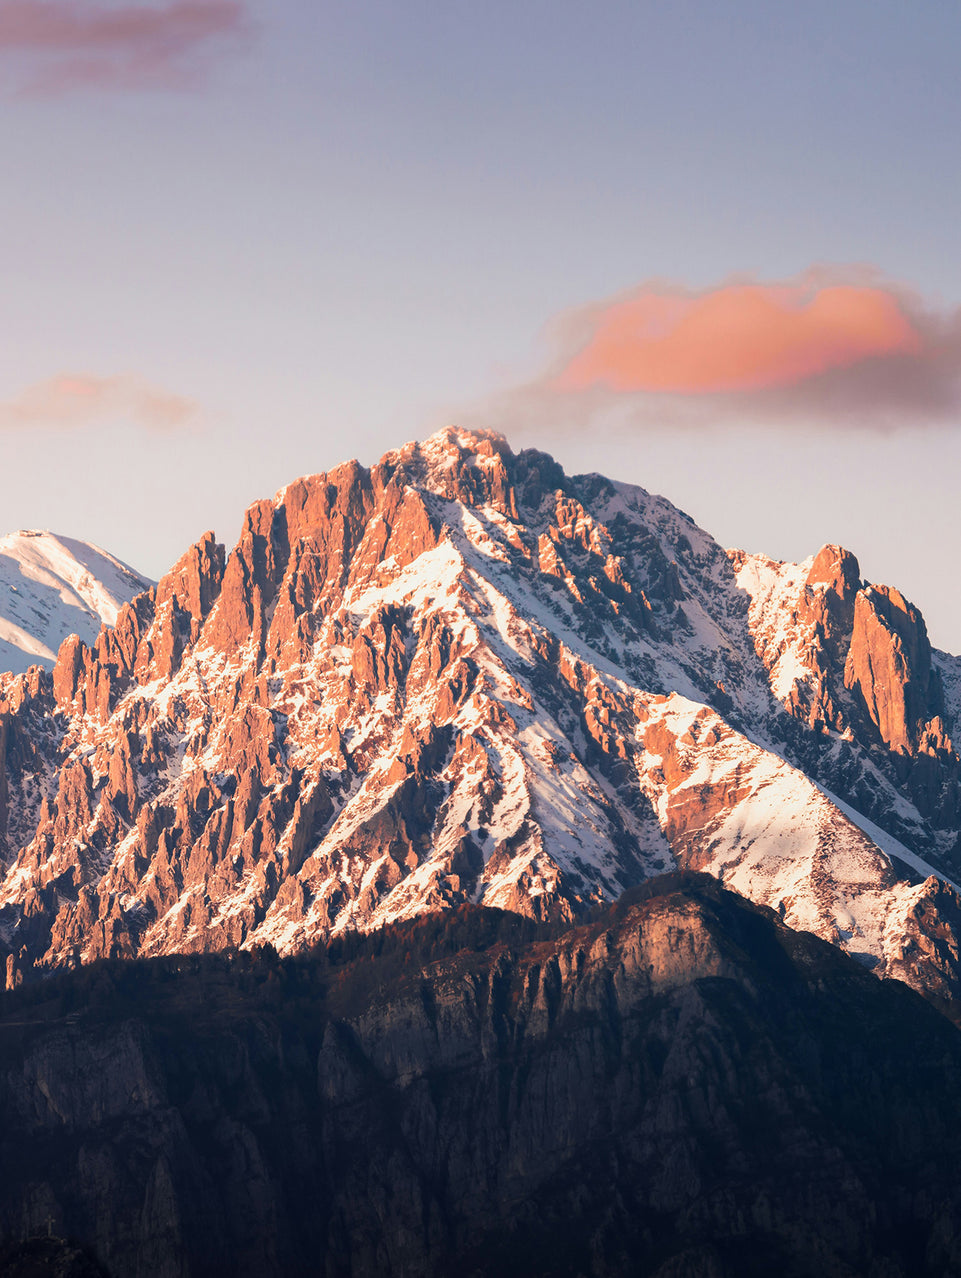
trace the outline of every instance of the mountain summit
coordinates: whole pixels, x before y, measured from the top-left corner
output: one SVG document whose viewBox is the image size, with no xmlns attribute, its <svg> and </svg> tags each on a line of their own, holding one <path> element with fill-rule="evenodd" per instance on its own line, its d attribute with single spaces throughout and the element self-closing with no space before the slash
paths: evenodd
<svg viewBox="0 0 961 1278">
<path fill-rule="evenodd" d="M 92 643 L 67 639 L 51 676 L 37 669 L 2 682 L 0 818 L 8 867 L 0 895 L 0 922 L 11 974 L 95 958 L 271 945 L 286 953 L 346 930 L 367 929 L 467 900 L 543 918 L 576 918 L 646 878 L 677 867 L 708 871 L 797 927 L 832 940 L 871 968 L 945 997 L 958 991 L 959 762 L 952 735 L 961 720 L 961 660 L 931 649 L 920 613 L 895 590 L 862 582 L 854 555 L 830 545 L 799 566 L 725 550 L 666 500 L 595 474 L 570 477 L 544 452 L 513 452 L 501 435 L 451 429 L 388 454 L 369 470 L 354 462 L 296 482 L 250 508 L 231 554 L 206 533 L 156 586 L 132 599 Z"/>
<path fill-rule="evenodd" d="M 52 669 L 61 642 L 70 634 L 77 633 L 86 642 L 93 643 L 102 624 L 114 626 L 120 607 L 152 584 L 109 553 L 92 544 L 45 531 L 23 530 L 0 538 L 0 669 L 24 674 L 32 663 Z"/>
</svg>

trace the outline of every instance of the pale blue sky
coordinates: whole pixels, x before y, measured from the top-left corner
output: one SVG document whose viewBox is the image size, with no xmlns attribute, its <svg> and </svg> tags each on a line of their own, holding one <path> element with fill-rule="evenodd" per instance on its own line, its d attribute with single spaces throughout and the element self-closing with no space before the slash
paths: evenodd
<svg viewBox="0 0 961 1278">
<path fill-rule="evenodd" d="M 64 87 L 54 94 L 23 91 L 39 66 L 52 68 L 62 53 L 0 47 L 0 404 L 60 374 L 137 378 L 198 405 L 191 424 L 158 430 L 124 409 L 67 425 L 0 412 L 6 463 L 0 470 L 1 530 L 40 525 L 96 541 L 156 577 L 208 526 L 232 544 L 246 504 L 292 479 L 356 455 L 366 462 L 538 373 L 551 352 L 544 335 L 555 316 L 659 277 L 702 289 L 740 272 L 785 279 L 817 263 L 871 263 L 948 311 L 961 305 L 958 245 L 961 11 L 955 3 L 567 3 L 277 3 L 247 6 L 248 30 L 200 45 L 197 82 Z M 898 585 L 924 609 L 934 641 L 961 652 L 957 499 L 961 430 L 907 425 L 890 436 L 836 425 L 685 431 L 658 426 L 509 429 L 516 446 L 536 442 L 572 469 L 599 469 L 663 492 L 724 542 L 793 559 L 832 539 L 851 545 L 870 576 Z M 73 0 L 76 12 L 112 7 Z"/>
</svg>

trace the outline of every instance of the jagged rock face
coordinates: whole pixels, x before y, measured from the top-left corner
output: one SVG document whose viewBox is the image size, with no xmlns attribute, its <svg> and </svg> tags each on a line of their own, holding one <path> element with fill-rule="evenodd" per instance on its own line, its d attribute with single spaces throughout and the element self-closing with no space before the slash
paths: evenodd
<svg viewBox="0 0 961 1278">
<path fill-rule="evenodd" d="M 0 808 L 5 804 L 7 873 L 0 894 L 0 933 L 14 957 L 13 981 L 39 967 L 97 958 L 270 944 L 287 953 L 323 937 L 473 900 L 544 918 L 568 918 L 673 865 L 708 867 L 798 926 L 811 927 L 885 972 L 954 989 L 958 956 L 916 927 L 916 947 L 904 955 L 898 927 L 949 896 L 919 853 L 949 872 L 957 828 L 957 758 L 945 732 L 931 745 L 938 689 L 946 684 L 918 617 L 887 593 L 862 590 L 854 558 L 832 546 L 807 565 L 777 565 L 727 553 L 665 500 L 594 475 L 569 478 L 542 452 L 513 454 L 502 437 L 451 430 L 388 455 L 368 471 L 355 462 L 297 482 L 250 509 L 231 555 L 208 532 L 155 588 L 135 598 L 92 646 L 68 639 L 51 674 L 2 681 Z M 903 662 L 902 695 L 877 690 Z"/>
<path fill-rule="evenodd" d="M 0 1238 L 51 1228 L 86 1245 L 114 1278 L 192 1278 L 209 1275 L 467 1274 L 748 1278 L 771 1274 L 937 1278 L 961 1268 L 961 1191 L 951 1170 L 961 1155 L 961 1040 L 955 1027 L 903 985 L 877 982 L 838 952 L 705 881 L 661 882 L 653 900 L 626 901 L 592 924 L 555 935 L 479 910 L 376 939 L 352 961 L 201 956 L 73 973 L 52 987 L 8 994 L 0 1014 L 0 1145 L 5 1173 L 0 1202 Z"/>
<path fill-rule="evenodd" d="M 961 726 L 961 661 L 931 648 L 920 612 L 893 588 L 862 583 L 857 559 L 838 546 L 825 546 L 813 560 L 795 566 L 731 552 L 739 583 L 751 596 L 750 623 L 759 655 L 770 672 L 772 689 L 790 714 L 819 733 L 840 734 L 851 747 L 836 746 L 834 759 L 819 767 L 812 739 L 794 738 L 794 759 L 830 788 L 934 862 L 955 871 L 961 854 L 958 832 L 961 819 L 961 773 L 951 733 Z"/>
<path fill-rule="evenodd" d="M 942 710 L 940 688 L 932 676 L 931 653 L 923 620 L 917 610 L 895 590 L 885 586 L 859 591 L 856 601 L 850 646 L 845 671 L 845 685 L 857 691 L 871 720 L 875 724 L 884 743 L 897 753 L 916 754 L 922 737 L 938 737 L 937 743 L 925 742 L 927 746 L 950 751 L 951 743 L 946 740 L 940 717 Z"/>
</svg>

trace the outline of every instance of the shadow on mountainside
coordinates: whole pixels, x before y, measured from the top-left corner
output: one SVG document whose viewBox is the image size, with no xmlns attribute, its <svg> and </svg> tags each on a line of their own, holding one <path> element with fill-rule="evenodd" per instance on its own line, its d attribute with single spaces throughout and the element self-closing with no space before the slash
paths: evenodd
<svg viewBox="0 0 961 1278">
<path fill-rule="evenodd" d="M 0 1234 L 51 1228 L 90 1247 L 113 1278 L 231 1275 L 550 1275 L 748 1278 L 752 1275 L 929 1278 L 961 1270 L 961 1034 L 932 1007 L 900 982 L 878 981 L 824 941 L 796 932 L 700 875 L 672 875 L 645 885 L 581 926 L 544 925 L 502 912 L 466 906 L 282 960 L 271 950 L 101 964 L 8 993 L 0 1004 L 0 1163 Z"/>
<path fill-rule="evenodd" d="M 30 1239 L 0 1247 L 0 1278 L 108 1278 L 107 1274 L 87 1249 L 79 1247 L 66 1240 L 50 1237 Z"/>
</svg>

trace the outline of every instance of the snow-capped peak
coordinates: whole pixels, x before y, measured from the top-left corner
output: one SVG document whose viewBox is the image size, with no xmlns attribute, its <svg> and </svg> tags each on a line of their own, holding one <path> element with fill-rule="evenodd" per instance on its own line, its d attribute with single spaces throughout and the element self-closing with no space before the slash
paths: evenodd
<svg viewBox="0 0 961 1278">
<path fill-rule="evenodd" d="M 21 673 L 35 663 L 52 669 L 61 641 L 73 632 L 88 642 L 92 642 L 102 624 L 114 625 L 120 606 L 153 584 L 114 556 L 90 543 L 41 530 L 20 530 L 0 538 L 0 670 Z"/>
</svg>

